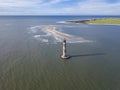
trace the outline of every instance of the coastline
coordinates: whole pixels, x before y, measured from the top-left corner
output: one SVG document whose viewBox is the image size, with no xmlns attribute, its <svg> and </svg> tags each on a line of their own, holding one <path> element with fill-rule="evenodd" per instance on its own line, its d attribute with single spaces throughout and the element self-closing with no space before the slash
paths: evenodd
<svg viewBox="0 0 120 90">
<path fill-rule="evenodd" d="M 89 23 L 89 25 L 104 25 L 113 26 L 111 25 L 116 26 L 120 26 L 120 24 L 99 24 Z"/>
<path fill-rule="evenodd" d="M 120 17 L 117 21 L 117 18 L 102 18 L 100 19 L 94 19 L 80 20 L 72 20 L 64 21 L 64 23 L 68 23 L 79 24 L 84 24 L 97 25 L 113 25 L 120 26 L 120 23 L 115 23 L 119 21 L 118 20 L 120 21 Z M 112 20 L 111 21 L 111 22 L 108 21 Z M 99 22 L 102 21 L 104 22 Z"/>
<path fill-rule="evenodd" d="M 51 34 L 57 38 L 61 39 L 62 40 L 64 39 L 69 40 L 67 41 L 72 43 L 73 42 L 79 43 L 88 42 L 93 42 L 93 41 L 85 39 L 86 38 L 74 36 L 66 33 L 60 32 L 58 27 L 57 27 L 53 25 L 45 25 L 47 26 L 42 26 L 41 29 L 42 30 L 47 32 Z"/>
</svg>

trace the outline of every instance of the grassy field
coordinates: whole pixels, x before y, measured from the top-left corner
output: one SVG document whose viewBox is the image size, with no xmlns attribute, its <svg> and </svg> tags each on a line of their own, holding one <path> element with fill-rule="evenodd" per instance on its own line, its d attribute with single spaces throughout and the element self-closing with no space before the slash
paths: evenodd
<svg viewBox="0 0 120 90">
<path fill-rule="evenodd" d="M 103 19 L 98 19 L 87 21 L 88 24 L 119 24 L 120 26 L 120 18 L 105 18 Z"/>
</svg>

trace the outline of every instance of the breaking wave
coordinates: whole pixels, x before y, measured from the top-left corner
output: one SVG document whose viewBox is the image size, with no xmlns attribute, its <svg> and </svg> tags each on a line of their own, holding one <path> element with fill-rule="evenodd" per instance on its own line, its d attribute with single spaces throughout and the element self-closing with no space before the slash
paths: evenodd
<svg viewBox="0 0 120 90">
<path fill-rule="evenodd" d="M 42 25 L 38 26 L 35 26 L 30 28 L 30 32 L 34 35 L 33 36 L 35 39 L 41 41 L 39 42 L 51 43 L 55 43 L 60 42 L 65 38 L 67 41 L 67 43 L 82 43 L 93 42 L 90 40 L 84 39 L 83 37 L 79 37 L 72 35 L 62 32 L 61 33 L 61 28 L 60 30 L 59 26 L 53 25 Z"/>
</svg>

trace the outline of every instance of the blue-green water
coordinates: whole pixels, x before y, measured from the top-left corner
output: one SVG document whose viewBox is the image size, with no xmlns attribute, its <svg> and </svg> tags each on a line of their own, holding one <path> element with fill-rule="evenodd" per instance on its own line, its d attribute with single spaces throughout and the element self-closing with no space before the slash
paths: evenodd
<svg viewBox="0 0 120 90">
<path fill-rule="evenodd" d="M 94 25 L 76 24 L 72 24 L 58 23 L 59 21 L 70 20 L 84 19 L 99 18 L 106 17 L 104 16 L 27 16 L 19 16 L 5 17 L 1 16 L 0 19 L 0 90 L 119 90 L 120 88 L 120 44 L 120 26 L 110 25 Z M 91 40 L 93 42 L 88 42 L 78 43 L 74 41 L 67 44 L 67 54 L 71 56 L 71 58 L 67 60 L 63 60 L 59 57 L 62 53 L 62 43 L 52 35 L 44 33 L 40 29 L 36 28 L 42 25 L 53 25 L 59 27 L 61 32 L 62 32 L 79 37 L 81 37 L 87 40 Z"/>
</svg>

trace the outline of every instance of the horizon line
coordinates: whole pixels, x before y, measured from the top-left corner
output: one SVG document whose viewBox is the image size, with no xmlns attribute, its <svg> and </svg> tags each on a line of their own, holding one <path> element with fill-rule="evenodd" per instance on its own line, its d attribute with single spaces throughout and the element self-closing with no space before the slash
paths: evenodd
<svg viewBox="0 0 120 90">
<path fill-rule="evenodd" d="M 101 15 L 103 14 L 97 15 L 93 15 L 95 14 L 91 15 L 92 14 L 88 15 L 29 15 L 31 14 L 26 15 L 22 14 L 24 15 L 20 14 L 22 15 L 0 15 L 1 16 L 120 16 L 120 15 Z"/>
</svg>

